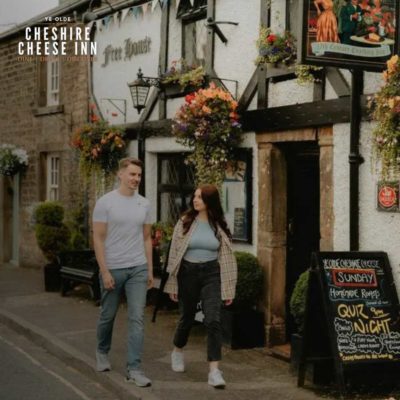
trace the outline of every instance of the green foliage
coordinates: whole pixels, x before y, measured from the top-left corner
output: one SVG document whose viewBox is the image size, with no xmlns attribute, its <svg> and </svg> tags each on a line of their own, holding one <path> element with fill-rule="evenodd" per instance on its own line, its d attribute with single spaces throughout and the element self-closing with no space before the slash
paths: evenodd
<svg viewBox="0 0 400 400">
<path fill-rule="evenodd" d="M 297 325 L 299 333 L 303 332 L 304 326 L 304 320 L 306 304 L 306 300 L 309 278 L 310 271 L 308 270 L 300 275 L 296 283 L 290 299 L 290 311 Z"/>
<path fill-rule="evenodd" d="M 54 226 L 56 227 L 61 225 L 64 218 L 64 209 L 61 203 L 54 201 L 48 201 L 41 203 L 35 208 L 34 214 L 35 224 Z"/>
<path fill-rule="evenodd" d="M 242 139 L 242 132 L 237 111 L 238 104 L 229 92 L 211 83 L 209 87 L 185 96 L 185 102 L 175 115 L 172 126 L 172 132 L 178 142 L 193 149 L 193 153 L 188 156 L 186 161 L 194 166 L 196 178 L 196 185 L 205 183 L 214 184 L 218 187 L 222 185 L 228 161 L 233 158 L 233 151 L 240 143 Z"/>
<path fill-rule="evenodd" d="M 277 34 L 272 32 L 271 28 L 265 27 L 260 27 L 259 37 L 256 43 L 259 53 L 259 55 L 255 61 L 256 65 L 264 63 L 276 63 L 281 62 L 286 64 L 290 64 L 294 62 L 296 58 L 296 41 L 294 36 L 286 30 L 283 35 Z"/>
<path fill-rule="evenodd" d="M 87 238 L 86 238 L 85 215 L 85 210 L 83 206 L 79 206 L 79 207 L 75 209 L 70 212 L 68 218 L 67 225 L 71 233 L 70 244 L 70 250 L 83 250 L 88 248 Z"/>
<path fill-rule="evenodd" d="M 161 83 L 164 84 L 178 83 L 183 89 L 189 86 L 199 88 L 204 84 L 205 80 L 205 72 L 203 67 L 194 65 L 188 65 L 185 59 L 181 59 L 177 61 L 173 61 L 170 69 L 161 76 Z"/>
<path fill-rule="evenodd" d="M 321 82 L 321 80 L 319 76 L 318 75 L 318 71 L 320 71 L 324 68 L 313 65 L 296 64 L 295 68 L 296 82 L 300 85 L 305 85 L 311 83 L 317 82 Z"/>
<path fill-rule="evenodd" d="M 118 167 L 119 160 L 125 156 L 126 150 L 125 131 L 114 126 L 110 126 L 106 121 L 92 117 L 92 122 L 84 125 L 74 132 L 71 142 L 71 146 L 76 149 L 79 153 L 80 168 L 83 175 L 88 178 L 93 174 L 97 175 L 102 174 L 106 177 L 114 174 Z"/>
<path fill-rule="evenodd" d="M 260 300 L 263 292 L 263 272 L 259 265 L 256 257 L 250 253 L 238 251 L 234 253 L 238 264 L 238 279 L 236 289 L 236 295 L 234 302 L 235 307 L 242 309 L 256 308 Z"/>
<path fill-rule="evenodd" d="M 400 97 L 400 60 L 398 55 L 394 55 L 391 59 L 387 61 L 387 70 L 383 72 L 383 77 L 385 82 L 382 87 L 370 101 L 369 105 L 371 110 L 372 118 L 378 122 L 372 134 L 372 156 L 376 163 L 380 162 L 380 172 L 381 178 L 385 180 L 396 179 L 400 171 Z"/>
<path fill-rule="evenodd" d="M 8 176 L 12 176 L 18 173 L 24 173 L 28 165 L 28 157 L 26 151 L 15 146 L 10 144 L 2 144 L 0 147 L 0 175 Z"/>
<path fill-rule="evenodd" d="M 67 226 L 63 222 L 64 210 L 61 204 L 57 202 L 44 202 L 37 206 L 34 213 L 34 217 L 36 222 L 35 227 L 35 233 L 37 242 L 44 255 L 51 263 L 55 262 L 57 254 L 62 251 L 67 250 L 69 246 L 70 232 Z"/>
</svg>

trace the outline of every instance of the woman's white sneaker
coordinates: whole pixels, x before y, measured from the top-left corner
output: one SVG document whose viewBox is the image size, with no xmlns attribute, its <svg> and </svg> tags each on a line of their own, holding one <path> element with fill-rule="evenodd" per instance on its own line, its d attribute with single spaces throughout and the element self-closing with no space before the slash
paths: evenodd
<svg viewBox="0 0 400 400">
<path fill-rule="evenodd" d="M 184 356 L 183 352 L 180 352 L 173 350 L 171 354 L 171 367 L 174 372 L 183 372 L 185 371 Z"/>
<path fill-rule="evenodd" d="M 225 388 L 226 384 L 226 383 L 222 376 L 222 372 L 217 368 L 215 368 L 210 371 L 208 375 L 208 384 L 214 387 L 215 388 L 221 389 Z"/>
</svg>

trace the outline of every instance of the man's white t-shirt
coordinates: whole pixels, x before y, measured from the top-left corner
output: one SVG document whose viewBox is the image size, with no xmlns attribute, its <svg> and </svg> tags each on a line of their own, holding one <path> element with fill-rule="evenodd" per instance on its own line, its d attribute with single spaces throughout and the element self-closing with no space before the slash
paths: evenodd
<svg viewBox="0 0 400 400">
<path fill-rule="evenodd" d="M 134 196 L 123 196 L 117 189 L 110 192 L 101 197 L 96 203 L 93 214 L 93 222 L 102 222 L 107 223 L 107 232 L 105 242 L 105 253 L 106 265 L 108 269 L 115 269 L 126 268 L 146 264 L 147 262 L 144 249 L 143 224 L 153 224 L 150 214 L 150 205 L 147 199 L 135 192 Z"/>
</svg>

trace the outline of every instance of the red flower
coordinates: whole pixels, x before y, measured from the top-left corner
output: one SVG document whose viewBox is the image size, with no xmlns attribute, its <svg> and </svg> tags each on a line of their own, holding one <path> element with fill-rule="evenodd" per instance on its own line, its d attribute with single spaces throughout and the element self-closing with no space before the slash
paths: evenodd
<svg viewBox="0 0 400 400">
<path fill-rule="evenodd" d="M 276 35 L 272 34 L 270 34 L 269 36 L 268 34 L 267 41 L 267 42 L 271 44 L 274 43 L 275 39 L 276 41 Z"/>
<path fill-rule="evenodd" d="M 194 93 L 192 93 L 185 96 L 185 101 L 190 104 L 191 104 L 195 97 Z"/>
</svg>

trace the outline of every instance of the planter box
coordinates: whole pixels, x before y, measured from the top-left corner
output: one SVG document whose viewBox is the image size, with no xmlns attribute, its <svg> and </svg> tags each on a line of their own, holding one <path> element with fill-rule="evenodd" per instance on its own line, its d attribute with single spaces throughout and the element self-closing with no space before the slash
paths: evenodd
<svg viewBox="0 0 400 400">
<path fill-rule="evenodd" d="M 173 98 L 182 97 L 190 93 L 197 91 L 201 87 L 188 86 L 184 88 L 179 84 L 177 83 L 171 83 L 167 84 L 162 84 L 161 88 L 163 91 L 166 98 Z"/>
<path fill-rule="evenodd" d="M 265 337 L 264 314 L 263 312 L 254 310 L 238 311 L 226 309 L 222 309 L 221 315 L 222 335 L 223 343 L 230 345 L 232 349 L 242 349 L 258 347 L 265 347 Z"/>
<path fill-rule="evenodd" d="M 60 266 L 57 264 L 48 264 L 44 266 L 44 277 L 45 291 L 50 292 L 56 292 L 61 290 L 61 285 Z"/>
</svg>

